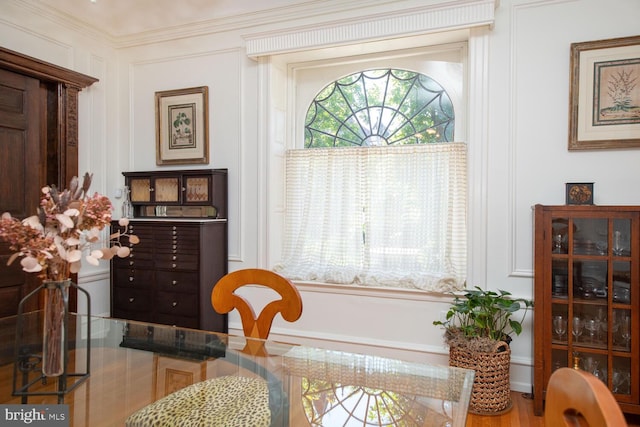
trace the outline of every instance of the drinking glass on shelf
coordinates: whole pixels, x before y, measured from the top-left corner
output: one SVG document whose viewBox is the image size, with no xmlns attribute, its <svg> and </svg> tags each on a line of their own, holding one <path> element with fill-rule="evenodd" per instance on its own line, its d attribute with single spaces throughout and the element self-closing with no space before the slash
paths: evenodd
<svg viewBox="0 0 640 427">
<path fill-rule="evenodd" d="M 567 320 L 561 315 L 555 315 L 553 321 L 553 325 L 555 333 L 557 334 L 560 341 L 563 341 L 563 337 L 566 332 L 567 328 Z"/>
<path fill-rule="evenodd" d="M 591 343 L 594 343 L 594 338 L 596 334 L 596 333 L 600 326 L 597 320 L 595 319 L 591 319 L 587 321 L 586 321 L 584 326 L 589 332 L 590 339 Z"/>
<path fill-rule="evenodd" d="M 612 379 L 613 393 L 628 394 L 630 389 L 630 372 L 623 372 L 614 370 Z"/>
<path fill-rule="evenodd" d="M 620 334 L 625 343 L 625 346 L 628 350 L 630 347 L 630 340 L 631 336 L 630 325 L 630 319 L 631 320 L 629 316 L 626 316 L 621 320 L 620 325 Z"/>
<path fill-rule="evenodd" d="M 593 375 L 599 379 L 603 379 L 601 378 L 602 376 L 601 371 L 599 367 L 599 360 L 591 356 L 590 356 L 585 359 L 584 363 L 584 367 L 585 371 L 592 373 Z"/>
<path fill-rule="evenodd" d="M 572 333 L 576 342 L 578 342 L 579 338 L 583 331 L 584 323 L 582 319 L 578 317 L 574 317 L 572 323 Z"/>
<path fill-rule="evenodd" d="M 561 234 L 557 234 L 553 236 L 553 247 L 552 252 L 555 253 L 562 253 L 563 251 L 563 235 Z"/>
<path fill-rule="evenodd" d="M 624 250 L 624 248 L 622 240 L 622 233 L 619 231 L 614 231 L 613 245 L 612 249 L 614 254 L 615 255 L 619 256 L 623 254 Z"/>
<path fill-rule="evenodd" d="M 595 317 L 597 324 L 598 329 L 597 332 L 597 337 L 598 341 L 601 341 L 603 337 L 602 338 L 602 333 L 606 334 L 606 310 L 604 307 L 600 307 L 597 309 L 597 313 Z"/>
</svg>

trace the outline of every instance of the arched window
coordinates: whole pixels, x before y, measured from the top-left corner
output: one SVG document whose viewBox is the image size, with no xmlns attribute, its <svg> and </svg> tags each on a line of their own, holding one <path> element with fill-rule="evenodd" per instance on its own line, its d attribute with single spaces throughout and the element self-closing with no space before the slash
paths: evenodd
<svg viewBox="0 0 640 427">
<path fill-rule="evenodd" d="M 295 280 L 420 289 L 445 292 L 464 288 L 466 276 L 466 144 L 453 141 L 455 117 L 451 99 L 439 83 L 428 76 L 411 71 L 395 69 L 377 69 L 357 72 L 335 81 L 320 90 L 309 106 L 305 121 L 305 148 L 288 150 L 286 156 L 286 189 L 285 234 L 282 263 L 275 268 L 284 275 Z"/>
<path fill-rule="evenodd" d="M 322 89 L 313 101 L 307 113 L 305 123 L 305 147 L 310 148 L 322 147 L 400 145 L 440 142 L 449 142 L 454 140 L 454 113 L 451 99 L 440 84 L 428 76 L 407 70 L 387 69 L 376 69 L 352 74 L 334 82 Z"/>
</svg>

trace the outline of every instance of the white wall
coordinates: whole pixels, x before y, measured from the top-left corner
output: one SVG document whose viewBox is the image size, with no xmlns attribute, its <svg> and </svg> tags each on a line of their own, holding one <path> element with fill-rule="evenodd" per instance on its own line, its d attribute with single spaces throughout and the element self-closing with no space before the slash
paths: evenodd
<svg viewBox="0 0 640 427">
<path fill-rule="evenodd" d="M 272 89 L 261 86 L 267 67 L 246 57 L 242 35 L 281 26 L 296 25 L 332 17 L 308 17 L 242 29 L 221 31 L 167 42 L 160 41 L 117 48 L 77 25 L 66 25 L 59 17 L 51 20 L 25 7 L 21 0 L 5 0 L 0 18 L 0 45 L 99 78 L 100 82 L 80 93 L 80 171 L 90 170 L 95 173 L 94 189 L 112 196 L 123 183 L 122 171 L 156 169 L 154 91 L 208 85 L 210 93 L 210 165 L 196 166 L 229 168 L 230 219 L 229 270 L 266 264 L 269 241 L 265 204 L 270 198 L 264 183 L 269 175 L 263 142 L 280 136 L 258 134 L 266 122 L 283 118 L 265 116 L 261 98 Z M 634 0 L 501 0 L 495 12 L 495 24 L 488 33 L 488 82 L 486 87 L 488 111 L 469 111 L 469 116 L 485 117 L 488 139 L 484 171 L 476 171 L 474 178 L 487 179 L 480 198 L 484 201 L 482 250 L 470 254 L 471 260 L 481 259 L 483 275 L 472 284 L 511 291 L 517 297 L 532 297 L 532 204 L 564 204 L 564 182 L 594 181 L 596 204 L 640 204 L 640 195 L 632 190 L 640 183 L 638 150 L 615 150 L 568 153 L 569 43 L 639 34 L 640 1 Z M 305 308 L 302 319 L 294 324 L 274 323 L 275 336 L 292 341 L 304 341 L 304 337 L 332 338 L 339 347 L 349 343 L 356 351 L 358 343 L 379 345 L 381 354 L 446 363 L 447 355 L 439 330 L 430 324 L 447 308 L 448 299 L 443 296 L 356 289 L 333 286 L 323 290 L 301 285 Z M 530 315 L 525 332 L 513 342 L 512 388 L 528 392 L 531 388 L 533 356 Z M 94 313 L 108 313 L 108 268 L 104 265 L 81 272 L 80 282 L 92 292 Z M 230 328 L 239 328 L 239 319 L 231 315 Z"/>
</svg>

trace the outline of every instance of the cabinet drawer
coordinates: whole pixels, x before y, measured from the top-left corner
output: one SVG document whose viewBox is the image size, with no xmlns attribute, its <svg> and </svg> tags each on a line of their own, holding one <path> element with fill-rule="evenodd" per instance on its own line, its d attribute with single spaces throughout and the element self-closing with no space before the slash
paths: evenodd
<svg viewBox="0 0 640 427">
<path fill-rule="evenodd" d="M 150 241 L 154 234 L 154 227 L 147 224 L 141 224 L 134 222 L 130 222 L 127 228 L 127 233 L 136 235 L 141 239 L 142 244 L 145 240 Z"/>
<path fill-rule="evenodd" d="M 198 292 L 199 286 L 199 278 L 198 273 L 180 272 L 170 272 L 161 271 L 156 278 L 157 289 L 171 292 L 190 293 L 194 293 Z"/>
<path fill-rule="evenodd" d="M 128 311 L 145 312 L 149 312 L 152 305 L 151 291 L 147 290 L 116 287 L 114 291 L 114 297 L 115 301 L 114 306 L 114 310 L 116 309 Z"/>
<path fill-rule="evenodd" d="M 116 268 L 114 272 L 114 283 L 119 287 L 132 288 L 130 287 L 143 288 L 149 288 L 152 286 L 154 278 L 154 270 L 131 268 Z"/>
<path fill-rule="evenodd" d="M 197 255 L 199 250 L 199 240 L 187 241 L 182 239 L 174 242 L 161 242 L 157 243 L 156 249 L 156 253 L 159 254 L 165 253 L 172 254 L 180 253 L 185 254 L 192 254 Z"/>
<path fill-rule="evenodd" d="M 157 294 L 156 307 L 158 312 L 161 313 L 183 316 L 192 316 L 197 317 L 198 309 L 198 294 L 188 294 L 176 292 L 159 291 Z"/>
<path fill-rule="evenodd" d="M 124 258 L 119 258 L 117 257 L 113 258 L 113 264 L 114 268 L 126 269 L 143 268 L 153 268 L 154 266 L 153 257 L 149 254 L 145 254 L 142 257 L 137 254 L 132 254 L 128 257 Z"/>
<path fill-rule="evenodd" d="M 176 239 L 184 237 L 190 239 L 196 239 L 199 235 L 199 231 L 198 227 L 196 227 L 185 225 L 175 225 L 177 226 L 163 227 L 159 227 L 155 230 L 154 237 L 158 240 L 169 240 Z"/>
<path fill-rule="evenodd" d="M 156 242 L 167 243 L 173 242 L 181 240 L 190 241 L 197 241 L 199 237 L 199 232 L 197 229 L 189 228 L 184 228 L 176 227 L 176 229 L 168 229 L 163 232 L 159 232 L 154 236 L 156 241 Z"/>
<path fill-rule="evenodd" d="M 181 254 L 161 253 L 156 256 L 155 265 L 157 268 L 165 270 L 197 270 L 199 265 L 197 254 Z"/>
</svg>

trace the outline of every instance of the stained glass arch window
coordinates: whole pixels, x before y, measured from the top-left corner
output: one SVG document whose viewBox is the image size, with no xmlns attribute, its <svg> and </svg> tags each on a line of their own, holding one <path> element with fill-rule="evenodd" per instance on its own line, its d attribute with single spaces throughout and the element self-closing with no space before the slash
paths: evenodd
<svg viewBox="0 0 640 427">
<path fill-rule="evenodd" d="M 307 112 L 305 120 L 305 148 L 352 146 L 374 146 L 419 144 L 439 142 L 450 142 L 454 140 L 455 118 L 453 104 L 445 89 L 437 81 L 426 75 L 408 70 L 390 69 L 375 69 L 354 73 L 333 82 L 322 89 L 314 99 Z"/>
</svg>

